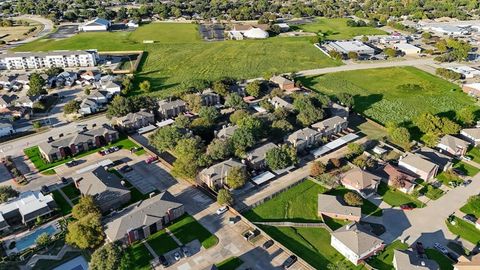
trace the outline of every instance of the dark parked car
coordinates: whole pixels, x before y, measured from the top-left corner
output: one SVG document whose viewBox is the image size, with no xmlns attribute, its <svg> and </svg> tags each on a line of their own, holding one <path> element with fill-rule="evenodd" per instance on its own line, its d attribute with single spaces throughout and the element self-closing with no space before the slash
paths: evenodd
<svg viewBox="0 0 480 270">
<path fill-rule="evenodd" d="M 61 177 L 61 181 L 64 185 L 65 184 L 69 181 L 64 177 Z"/>
<path fill-rule="evenodd" d="M 183 252 L 184 257 L 190 257 L 190 253 L 189 249 L 185 246 L 182 246 L 181 248 L 182 254 Z"/>
<path fill-rule="evenodd" d="M 73 161 L 70 161 L 66 163 L 67 167 L 72 167 L 78 165 L 78 162 L 75 160 L 71 160 Z"/>
<path fill-rule="evenodd" d="M 461 176 L 466 176 L 466 173 L 463 171 L 459 169 L 453 168 L 452 171 Z"/>
<path fill-rule="evenodd" d="M 263 248 L 266 249 L 270 248 L 274 243 L 274 241 L 272 240 L 268 240 L 263 244 Z"/>
<path fill-rule="evenodd" d="M 416 245 L 417 253 L 420 255 L 426 254 L 425 253 L 424 247 L 422 242 L 416 242 Z"/>
<path fill-rule="evenodd" d="M 133 168 L 128 165 L 123 166 L 120 170 L 121 171 L 125 173 L 125 172 L 129 172 L 133 170 Z"/>
<path fill-rule="evenodd" d="M 48 186 L 44 185 L 41 187 L 41 190 L 42 194 L 46 194 L 50 192 L 50 190 Z"/>
<path fill-rule="evenodd" d="M 160 255 L 159 258 L 160 263 L 164 266 L 168 266 L 168 262 L 164 256 L 162 255 Z"/>
<path fill-rule="evenodd" d="M 54 140 L 53 137 L 49 136 L 51 137 L 48 137 L 47 141 L 50 143 L 51 142 Z"/>
<path fill-rule="evenodd" d="M 288 269 L 289 268 L 298 260 L 296 256 L 294 255 L 292 255 L 286 259 L 282 265 L 284 269 Z"/>
</svg>

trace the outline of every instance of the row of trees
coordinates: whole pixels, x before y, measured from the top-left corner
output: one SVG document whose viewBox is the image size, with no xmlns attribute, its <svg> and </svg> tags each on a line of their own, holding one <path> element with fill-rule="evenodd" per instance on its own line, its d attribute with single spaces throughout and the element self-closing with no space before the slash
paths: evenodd
<svg viewBox="0 0 480 270">
<path fill-rule="evenodd" d="M 455 72 L 455 71 L 444 68 L 437 68 L 436 70 L 436 74 L 446 79 L 451 80 L 460 80 L 462 77 L 463 76 L 459 73 Z"/>
</svg>

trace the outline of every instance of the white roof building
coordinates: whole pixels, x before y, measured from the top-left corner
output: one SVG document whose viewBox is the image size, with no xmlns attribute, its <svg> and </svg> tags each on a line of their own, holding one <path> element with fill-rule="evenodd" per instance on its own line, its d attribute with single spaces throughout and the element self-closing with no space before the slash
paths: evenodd
<svg viewBox="0 0 480 270">
<path fill-rule="evenodd" d="M 421 52 L 421 48 L 418 47 L 411 44 L 405 43 L 399 43 L 392 46 L 397 50 L 398 50 L 402 52 L 406 55 L 415 55 L 420 53 Z"/>
<path fill-rule="evenodd" d="M 87 32 L 100 31 L 107 31 L 111 25 L 111 22 L 105 19 L 101 18 L 94 18 L 96 19 L 87 22 L 80 26 L 79 29 L 81 31 Z"/>
<path fill-rule="evenodd" d="M 460 66 L 456 67 L 449 67 L 448 69 L 458 73 L 462 74 L 463 77 L 467 79 L 469 78 L 473 78 L 479 76 L 480 76 L 480 70 L 472 67 L 466 66 Z"/>
<path fill-rule="evenodd" d="M 365 55 L 374 55 L 375 51 L 374 48 L 371 47 L 362 42 L 358 41 L 335 41 L 327 44 L 326 46 L 340 53 L 347 54 L 350 52 L 354 52 L 360 55 L 360 54 Z"/>
<path fill-rule="evenodd" d="M 248 30 L 243 33 L 244 37 L 252 39 L 265 39 L 269 37 L 269 33 L 259 28 L 250 28 L 252 29 Z"/>
</svg>

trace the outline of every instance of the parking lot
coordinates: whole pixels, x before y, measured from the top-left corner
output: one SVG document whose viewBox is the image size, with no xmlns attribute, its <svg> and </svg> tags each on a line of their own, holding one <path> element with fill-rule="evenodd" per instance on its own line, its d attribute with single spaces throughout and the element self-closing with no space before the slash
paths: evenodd
<svg viewBox="0 0 480 270">
<path fill-rule="evenodd" d="M 47 36 L 47 38 L 52 39 L 61 39 L 70 37 L 74 35 L 78 32 L 78 25 L 62 25 L 58 27 L 56 32 L 54 32 Z"/>
</svg>

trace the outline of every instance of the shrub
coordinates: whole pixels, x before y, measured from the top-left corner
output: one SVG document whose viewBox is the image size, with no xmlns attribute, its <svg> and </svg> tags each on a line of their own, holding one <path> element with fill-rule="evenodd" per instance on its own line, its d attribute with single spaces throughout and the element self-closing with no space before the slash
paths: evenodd
<svg viewBox="0 0 480 270">
<path fill-rule="evenodd" d="M 344 199 L 347 204 L 351 206 L 359 206 L 363 205 L 363 200 L 361 196 L 354 192 L 348 192 L 344 194 Z"/>
</svg>

